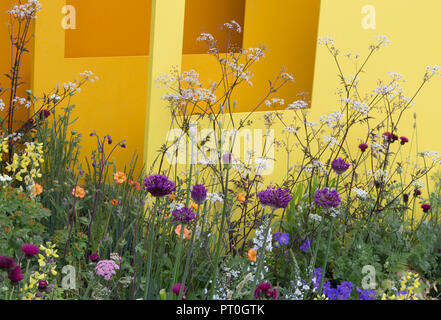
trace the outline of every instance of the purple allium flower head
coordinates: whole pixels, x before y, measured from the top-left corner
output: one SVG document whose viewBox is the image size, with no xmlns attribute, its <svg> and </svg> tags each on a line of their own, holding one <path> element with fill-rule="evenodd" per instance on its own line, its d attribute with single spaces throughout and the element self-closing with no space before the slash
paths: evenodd
<svg viewBox="0 0 441 320">
<path fill-rule="evenodd" d="M 401 142 L 400 140 L 401 145 L 403 145 L 409 142 L 408 138 L 404 136 L 400 137 Z"/>
<path fill-rule="evenodd" d="M 126 148 L 126 146 L 125 142 L 122 142 L 118 145 L 122 148 Z"/>
<path fill-rule="evenodd" d="M 4 255 L 0 255 L 0 269 L 2 269 L 9 272 L 12 269 L 16 266 L 16 263 L 14 259 L 10 257 Z"/>
<path fill-rule="evenodd" d="M 180 283 L 175 284 L 172 288 L 172 293 L 177 294 L 175 295 L 179 295 L 181 288 L 182 284 Z M 187 289 L 184 285 L 183 292 L 183 294 L 185 294 Z"/>
<path fill-rule="evenodd" d="M 110 145 L 111 145 L 113 141 L 110 135 L 105 136 L 107 137 L 108 143 Z"/>
<path fill-rule="evenodd" d="M 38 289 L 41 291 L 46 291 L 46 290 L 48 286 L 48 282 L 45 280 L 40 280 L 38 283 Z"/>
<path fill-rule="evenodd" d="M 170 181 L 166 176 L 162 175 L 150 175 L 144 179 L 143 184 L 145 188 L 152 196 L 157 197 L 161 197 L 166 196 L 173 193 L 176 189 L 174 182 Z"/>
<path fill-rule="evenodd" d="M 310 249 L 311 245 L 311 239 L 307 239 L 300 245 L 300 249 L 304 252 L 305 252 Z"/>
<path fill-rule="evenodd" d="M 98 276 L 102 276 L 105 280 L 109 281 L 112 276 L 116 274 L 115 270 L 119 270 L 119 265 L 117 264 L 112 260 L 100 260 L 95 267 L 96 273 Z"/>
<path fill-rule="evenodd" d="M 202 185 L 200 184 L 196 184 L 198 185 L 194 185 L 191 191 L 191 197 L 194 202 L 200 204 L 204 202 L 206 200 L 207 196 L 207 192 L 206 188 Z"/>
<path fill-rule="evenodd" d="M 430 204 L 422 204 L 421 207 L 426 214 L 431 208 Z"/>
<path fill-rule="evenodd" d="M 31 258 L 35 256 L 39 252 L 39 248 L 36 246 L 32 244 L 26 244 L 22 246 L 22 251 L 26 256 L 27 258 Z"/>
<path fill-rule="evenodd" d="M 288 245 L 290 240 L 290 238 L 289 233 L 274 232 L 274 239 L 276 240 L 275 247 L 278 248 L 280 243 L 281 246 L 282 245 Z"/>
<path fill-rule="evenodd" d="M 98 262 L 99 258 L 99 257 L 98 253 L 94 253 L 90 255 L 89 254 L 89 258 L 92 263 L 94 263 Z"/>
<path fill-rule="evenodd" d="M 350 166 L 349 161 L 348 163 L 345 159 L 339 158 L 335 159 L 334 159 L 331 165 L 332 169 L 339 175 L 343 174 Z"/>
<path fill-rule="evenodd" d="M 259 284 L 258 284 L 254 291 L 254 298 L 257 299 L 258 299 L 263 296 L 263 297 L 268 298 L 277 299 L 278 295 L 278 290 L 276 289 L 271 290 L 271 284 L 268 282 L 263 282 Z"/>
<path fill-rule="evenodd" d="M 339 193 L 334 189 L 330 189 L 326 187 L 325 188 L 316 190 L 314 200 L 317 205 L 325 209 L 335 208 L 339 206 L 341 201 L 341 199 Z"/>
<path fill-rule="evenodd" d="M 183 207 L 179 209 L 175 209 L 172 213 L 173 216 L 172 221 L 177 221 L 184 224 L 188 224 L 190 222 L 194 219 L 195 219 L 195 214 L 190 208 L 186 207 Z"/>
<path fill-rule="evenodd" d="M 8 277 L 11 281 L 12 284 L 15 285 L 19 283 L 24 277 L 22 273 L 21 269 L 19 266 L 15 266 L 12 270 L 8 276 Z"/>
<path fill-rule="evenodd" d="M 359 144 L 359 148 L 361 151 L 362 152 L 363 152 L 368 149 L 368 145 L 364 143 L 360 143 L 362 144 Z"/>
<path fill-rule="evenodd" d="M 358 287 L 357 286 L 356 290 L 359 295 L 359 299 L 362 300 L 376 300 L 376 292 L 373 290 L 362 290 Z"/>
<path fill-rule="evenodd" d="M 231 153 L 226 153 L 222 155 L 222 160 L 223 164 L 228 165 L 232 163 L 232 157 Z"/>
<path fill-rule="evenodd" d="M 286 208 L 291 200 L 292 198 L 288 190 L 282 190 L 279 186 L 279 188 L 268 186 L 266 190 L 258 192 L 257 195 L 259 198 L 261 205 L 265 206 L 269 206 L 273 208 Z"/>
</svg>

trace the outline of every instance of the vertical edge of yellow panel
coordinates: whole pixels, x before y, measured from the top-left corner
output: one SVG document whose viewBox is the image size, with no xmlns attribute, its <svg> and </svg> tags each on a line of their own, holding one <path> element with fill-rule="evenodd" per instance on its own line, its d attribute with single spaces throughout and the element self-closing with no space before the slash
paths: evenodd
<svg viewBox="0 0 441 320">
<path fill-rule="evenodd" d="M 153 0 L 152 8 L 149 66 L 148 75 L 148 81 L 144 147 L 144 160 L 145 168 L 148 172 L 153 162 L 162 143 L 165 139 L 169 125 L 170 115 L 167 108 L 167 102 L 161 99 L 165 93 L 165 89 L 157 87 L 155 81 L 160 75 L 169 73 L 172 67 L 180 71 L 181 65 L 183 45 L 183 37 L 185 10 L 185 0 Z"/>
</svg>

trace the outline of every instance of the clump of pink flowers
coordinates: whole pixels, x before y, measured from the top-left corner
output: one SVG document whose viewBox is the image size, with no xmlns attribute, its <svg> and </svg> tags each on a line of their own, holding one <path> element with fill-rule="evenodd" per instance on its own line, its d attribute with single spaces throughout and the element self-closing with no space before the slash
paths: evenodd
<svg viewBox="0 0 441 320">
<path fill-rule="evenodd" d="M 105 280 L 109 281 L 112 276 L 116 274 L 116 270 L 119 270 L 119 266 L 112 260 L 100 260 L 95 267 L 96 273 L 98 276 L 102 276 Z"/>
</svg>

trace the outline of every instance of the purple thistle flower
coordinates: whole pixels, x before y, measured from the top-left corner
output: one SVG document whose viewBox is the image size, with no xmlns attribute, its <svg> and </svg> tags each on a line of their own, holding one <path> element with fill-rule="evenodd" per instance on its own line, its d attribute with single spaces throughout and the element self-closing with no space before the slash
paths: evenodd
<svg viewBox="0 0 441 320">
<path fill-rule="evenodd" d="M 366 152 L 364 151 L 368 149 L 368 145 L 364 143 L 360 143 L 362 144 L 359 144 L 359 150 L 360 148 L 361 152 Z"/>
<path fill-rule="evenodd" d="M 290 240 L 290 238 L 289 233 L 285 233 L 277 232 L 275 233 L 274 234 L 274 238 L 276 241 L 275 245 L 273 245 L 277 248 L 279 247 L 279 243 L 281 245 L 288 245 Z"/>
<path fill-rule="evenodd" d="M 14 259 L 10 257 L 4 255 L 0 255 L 0 269 L 3 269 L 9 272 L 10 270 L 16 266 L 16 263 Z"/>
<path fill-rule="evenodd" d="M 184 224 L 188 224 L 190 222 L 194 219 L 195 219 L 195 215 L 193 211 L 189 208 L 187 207 L 183 207 L 179 209 L 175 209 L 172 213 L 173 216 L 172 221 L 177 221 Z"/>
<path fill-rule="evenodd" d="M 152 196 L 157 197 L 161 197 L 166 196 L 174 192 L 176 189 L 174 182 L 170 181 L 166 176 L 162 175 L 153 175 L 146 177 L 143 182 L 143 185 L 148 192 L 152 194 Z"/>
<path fill-rule="evenodd" d="M 300 249 L 304 252 L 305 252 L 310 249 L 311 245 L 311 239 L 307 239 L 300 245 Z"/>
<path fill-rule="evenodd" d="M 269 290 L 271 289 L 271 284 L 268 282 L 263 282 L 259 284 L 258 284 L 254 291 L 254 298 L 257 299 L 258 299 L 263 296 L 264 298 L 268 298 L 277 299 L 278 295 L 278 291 L 275 287 L 273 290 Z"/>
<path fill-rule="evenodd" d="M 22 246 L 22 252 L 25 253 L 25 254 L 27 258 L 31 258 L 35 256 L 35 255 L 39 253 L 39 248 L 36 246 L 32 244 L 26 244 Z"/>
<path fill-rule="evenodd" d="M 46 291 L 46 290 L 48 286 L 48 282 L 44 280 L 40 280 L 38 283 L 38 289 L 41 291 Z"/>
<path fill-rule="evenodd" d="M 400 136 L 401 143 L 400 141 L 401 145 L 403 145 L 409 142 L 408 138 L 404 136 L 402 136 L 401 138 Z"/>
<path fill-rule="evenodd" d="M 431 208 L 430 204 L 422 204 L 421 207 L 423 209 L 424 213 L 427 213 Z"/>
<path fill-rule="evenodd" d="M 330 189 L 326 187 L 325 188 L 316 190 L 314 200 L 317 205 L 325 209 L 335 208 L 339 206 L 341 201 L 340 195 L 338 193 L 335 189 Z"/>
<path fill-rule="evenodd" d="M 89 258 L 92 263 L 96 263 L 99 259 L 99 257 L 98 253 L 94 253 L 90 255 L 89 254 Z"/>
<path fill-rule="evenodd" d="M 332 169 L 339 175 L 343 174 L 350 166 L 349 161 L 348 163 L 345 159 L 339 158 L 335 159 L 334 159 L 331 165 Z"/>
<path fill-rule="evenodd" d="M 194 202 L 200 204 L 204 202 L 206 200 L 207 196 L 207 192 L 206 188 L 202 185 L 200 184 L 196 184 L 198 185 L 194 185 L 191 191 L 191 197 Z"/>
<path fill-rule="evenodd" d="M 181 288 L 182 284 L 180 283 L 175 284 L 172 288 L 172 293 L 177 294 L 175 295 L 179 295 Z M 183 294 L 185 294 L 187 289 L 184 285 L 183 292 Z"/>
<path fill-rule="evenodd" d="M 403 200 L 406 204 L 408 202 L 409 198 L 409 194 L 405 193 L 407 194 L 403 194 Z"/>
<path fill-rule="evenodd" d="M 258 192 L 257 195 L 263 207 L 264 206 L 269 206 L 275 209 L 278 208 L 286 208 L 291 200 L 292 198 L 288 190 L 282 190 L 279 186 L 279 188 L 268 186 L 266 190 Z"/>
<path fill-rule="evenodd" d="M 19 283 L 24 277 L 19 266 L 15 266 L 13 270 L 12 270 L 8 276 L 8 277 L 11 281 L 12 284 L 15 285 Z"/>
</svg>

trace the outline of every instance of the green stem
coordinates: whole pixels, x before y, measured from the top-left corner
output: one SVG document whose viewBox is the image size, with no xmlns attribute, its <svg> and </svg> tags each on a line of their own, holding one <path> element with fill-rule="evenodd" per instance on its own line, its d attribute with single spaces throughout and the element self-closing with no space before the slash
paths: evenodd
<svg viewBox="0 0 441 320">
<path fill-rule="evenodd" d="M 271 225 L 274 209 L 273 209 L 269 216 L 268 218 L 267 216 L 267 224 L 264 231 L 264 240 L 263 245 L 261 249 L 257 254 L 257 263 L 256 274 L 255 274 L 252 288 L 254 289 L 256 287 L 258 279 L 259 278 L 264 264 L 265 256 L 265 247 L 267 242 L 269 230 Z M 250 296 L 250 299 L 254 299 L 253 292 L 252 292 Z M 265 210 L 265 206 L 263 209 L 262 216 L 264 216 Z"/>
<path fill-rule="evenodd" d="M 226 169 L 226 176 L 224 194 L 224 202 L 221 220 L 221 224 L 216 245 L 214 267 L 211 279 L 212 283 L 211 284 L 210 292 L 209 296 L 212 301 L 213 298 L 217 274 L 218 270 L 219 258 L 220 254 L 220 250 L 225 223 L 226 217 L 225 218 L 226 212 L 226 208 L 228 200 L 227 198 L 228 194 L 228 190 L 229 170 L 229 166 L 227 166 Z"/>
</svg>

